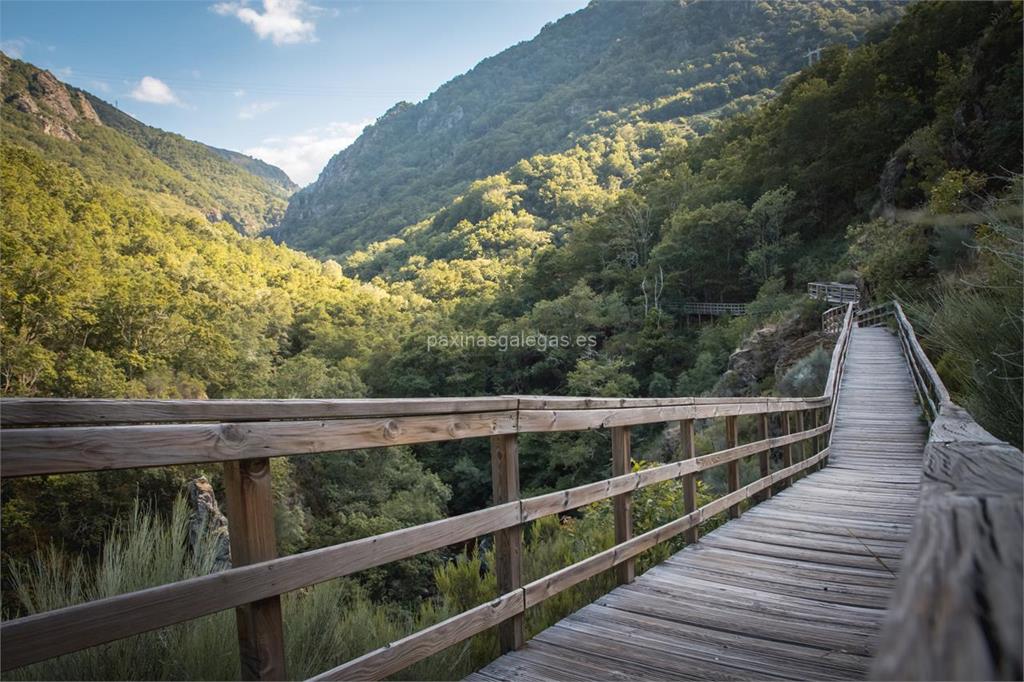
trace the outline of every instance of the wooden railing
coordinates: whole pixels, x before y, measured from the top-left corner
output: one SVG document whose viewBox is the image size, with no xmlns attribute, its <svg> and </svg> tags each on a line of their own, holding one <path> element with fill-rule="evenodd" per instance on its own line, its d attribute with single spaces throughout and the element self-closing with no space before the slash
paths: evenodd
<svg viewBox="0 0 1024 682">
<path fill-rule="evenodd" d="M 839 304 L 856 303 L 860 300 L 860 294 L 858 288 L 854 285 L 848 285 L 835 282 L 810 282 L 807 286 L 808 295 L 812 298 L 825 301 L 829 303 Z"/>
<path fill-rule="evenodd" d="M 524 611 L 590 577 L 614 568 L 620 584 L 632 581 L 636 556 L 682 533 L 692 543 L 702 522 L 722 512 L 739 517 L 743 501 L 764 499 L 799 473 L 826 465 L 835 403 L 853 320 L 852 306 L 848 306 L 823 395 L 815 398 L 702 398 L 624 399 L 523 396 L 395 400 L 259 400 L 173 401 L 12 399 L 2 402 L 2 478 L 223 461 L 234 567 L 221 572 L 15 619 L 0 625 L 3 671 L 229 609 L 237 609 L 242 676 L 247 679 L 285 679 L 281 594 L 493 533 L 499 597 L 323 673 L 319 679 L 380 679 L 496 625 L 503 652 L 519 647 L 524 639 Z M 269 458 L 481 437 L 491 439 L 493 506 L 446 519 L 289 556 L 276 557 Z M 610 429 L 612 478 L 526 499 L 520 496 L 517 434 Z M 522 529 L 526 523 L 606 499 L 614 501 L 615 546 L 526 585 L 521 574 Z M 678 478 L 684 485 L 684 507 L 678 519 L 634 537 L 630 505 L 635 490 Z M 634 472 L 630 468 L 631 426 L 678 421 L 681 460 Z M 698 456 L 695 447 L 695 420 L 725 419 L 726 449 Z M 727 493 L 708 504 L 696 507 L 696 474 L 724 465 Z M 757 455 L 760 477 L 741 486 L 740 461 Z M 739 419 L 755 419 L 759 436 L 754 442 L 740 443 Z M 770 454 L 782 449 L 782 467 L 773 471 Z"/>
<path fill-rule="evenodd" d="M 990 435 L 962 408 L 956 405 L 919 343 L 900 303 L 895 301 L 857 313 L 860 326 L 892 325 L 899 339 L 913 378 L 922 412 L 931 426 L 923 461 L 922 484 L 917 520 L 903 560 L 902 570 L 872 671 L 875 678 L 902 680 L 964 679 L 989 680 L 1019 680 L 1023 678 L 1022 643 L 1024 639 L 1022 577 L 1024 570 L 1024 458 L 1020 450 Z"/>
<path fill-rule="evenodd" d="M 695 315 L 720 316 L 724 315 L 735 316 L 741 316 L 746 314 L 747 303 L 707 302 L 683 302 L 679 308 L 684 315 Z"/>
<path fill-rule="evenodd" d="M 831 334 L 838 335 L 842 330 L 846 312 L 850 304 L 844 304 L 829 309 L 822 313 L 821 320 L 821 327 L 824 332 Z"/>
</svg>

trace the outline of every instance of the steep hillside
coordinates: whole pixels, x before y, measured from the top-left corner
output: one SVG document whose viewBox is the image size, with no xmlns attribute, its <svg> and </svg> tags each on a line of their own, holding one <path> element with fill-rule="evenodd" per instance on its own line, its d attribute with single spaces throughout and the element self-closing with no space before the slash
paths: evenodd
<svg viewBox="0 0 1024 682">
<path fill-rule="evenodd" d="M 263 161 L 236 151 L 218 148 L 204 145 L 211 151 L 234 164 L 239 166 L 251 173 L 279 186 L 290 193 L 300 188 L 288 176 L 283 170 Z"/>
<path fill-rule="evenodd" d="M 165 209 L 197 213 L 213 220 L 226 220 L 244 234 L 256 234 L 276 225 L 283 215 L 288 195 L 296 188 L 281 170 L 239 153 L 221 150 L 145 125 L 93 95 L 63 83 L 48 72 L 0 53 L 0 80 L 2 128 L 4 141 L 41 152 L 48 158 L 58 159 L 80 170 L 87 178 L 145 195 L 149 201 Z"/>
<path fill-rule="evenodd" d="M 522 158 L 571 148 L 583 134 L 609 133 L 624 123 L 671 123 L 690 135 L 708 130 L 710 120 L 738 109 L 747 109 L 766 98 L 782 79 L 807 62 L 808 51 L 830 43 L 852 43 L 884 18 L 895 15 L 896 6 L 840 0 L 811 3 L 793 1 L 766 3 L 744 2 L 703 3 L 597 2 L 544 28 L 538 36 L 485 60 L 469 72 L 450 81 L 419 104 L 398 103 L 327 165 L 317 182 L 296 194 L 275 237 L 292 245 L 326 254 L 342 254 L 418 221 L 462 191 L 469 182 L 509 168 Z"/>
</svg>

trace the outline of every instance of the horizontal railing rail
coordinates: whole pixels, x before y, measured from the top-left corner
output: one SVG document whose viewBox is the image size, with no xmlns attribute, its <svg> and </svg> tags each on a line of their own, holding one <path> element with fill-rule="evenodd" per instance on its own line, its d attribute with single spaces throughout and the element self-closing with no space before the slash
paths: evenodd
<svg viewBox="0 0 1024 682">
<path fill-rule="evenodd" d="M 823 313 L 821 317 L 821 327 L 823 332 L 837 335 L 842 331 L 848 306 L 848 303 L 830 308 Z"/>
<path fill-rule="evenodd" d="M 857 303 L 860 299 L 860 293 L 858 288 L 854 285 L 850 285 L 833 282 L 810 282 L 807 286 L 808 295 L 812 298 L 838 304 Z"/>
<path fill-rule="evenodd" d="M 0 624 L 4 671 L 232 608 L 238 609 L 243 678 L 283 678 L 285 674 L 279 597 L 285 593 L 493 533 L 495 537 L 495 566 L 500 597 L 323 673 L 323 679 L 382 678 L 495 625 L 504 651 L 522 645 L 524 610 L 598 573 L 615 568 L 619 583 L 632 581 L 638 554 L 681 534 L 692 543 L 702 522 L 722 512 L 738 517 L 743 501 L 764 499 L 796 475 L 826 464 L 836 398 L 853 320 L 852 306 L 848 306 L 823 395 L 812 398 L 648 398 L 634 399 L 522 396 L 452 399 L 266 401 L 181 401 L 4 399 L 0 451 L 2 478 L 224 461 L 233 568 L 199 577 L 15 619 Z M 470 513 L 285 557 L 274 555 L 273 505 L 268 458 L 482 437 L 491 439 L 494 506 Z M 526 499 L 519 494 L 517 434 L 609 429 L 612 437 L 612 478 Z M 523 526 L 534 520 L 608 499 L 614 501 L 616 546 L 528 584 L 523 583 L 519 567 Z M 630 508 L 632 493 L 649 485 L 680 479 L 685 492 L 681 517 L 634 538 Z M 631 426 L 678 422 L 680 460 L 631 472 Z M 726 449 L 697 456 L 695 445 L 695 421 L 725 419 Z M 696 475 L 719 466 L 726 467 L 727 493 L 707 505 L 696 507 Z M 757 455 L 760 477 L 747 485 L 740 485 L 740 461 Z M 753 418 L 760 436 L 752 442 L 740 443 L 739 418 Z M 782 449 L 782 467 L 773 472 L 769 454 Z"/>
<path fill-rule="evenodd" d="M 723 315 L 740 316 L 745 315 L 747 310 L 747 303 L 711 302 L 683 302 L 678 308 L 683 314 L 690 315 L 698 315 L 719 316 Z"/>
<path fill-rule="evenodd" d="M 1020 450 L 992 436 L 955 402 L 919 342 L 900 302 L 891 301 L 856 314 L 859 326 L 891 326 L 897 335 L 913 379 L 922 413 L 931 426 L 924 454 L 918 514 L 872 671 L 875 678 L 902 680 L 965 679 L 1023 679 L 1022 644 L 1024 640 L 1022 570 L 1024 563 L 1024 457 Z"/>
</svg>

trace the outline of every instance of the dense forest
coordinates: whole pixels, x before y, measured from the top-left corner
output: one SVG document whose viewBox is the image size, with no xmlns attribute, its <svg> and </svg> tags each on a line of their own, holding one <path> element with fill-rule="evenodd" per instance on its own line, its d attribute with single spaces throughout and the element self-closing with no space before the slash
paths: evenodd
<svg viewBox="0 0 1024 682">
<path fill-rule="evenodd" d="M 4 396 L 133 397 L 392 397 L 526 393 L 618 396 L 816 394 L 828 361 L 813 333 L 823 306 L 801 295 L 808 280 L 855 282 L 873 301 L 901 297 L 953 397 L 997 436 L 1020 446 L 1022 429 L 1022 67 L 1021 4 L 919 2 L 901 9 L 829 3 L 594 4 L 448 84 L 420 105 L 396 107 L 328 166 L 319 183 L 297 196 L 277 237 L 337 260 L 319 259 L 249 234 L 272 224 L 292 186 L 272 168 L 145 127 L 84 93 L 67 89 L 80 119 L 87 101 L 103 124 L 77 120 L 64 139 L 43 129 L 54 114 L 16 106 L 39 72 L 4 57 L 2 300 L 0 377 Z M 3 483 L 3 544 L 14 561 L 4 579 L 5 617 L 211 571 L 213 547 L 181 555 L 188 515 L 179 498 L 186 482 L 204 474 L 219 488 L 219 470 L 179 467 L 16 480 Z M 290 554 L 487 506 L 490 472 L 487 443 L 464 442 L 274 460 L 279 550 Z M 433 553 L 288 597 L 289 671 L 309 675 L 497 594 L 486 540 L 477 552 Z M 124 677 L 115 660 L 148 678 L 236 676 L 231 614 L 115 645 L 118 656 L 83 653 L 21 672 L 35 679 L 73 678 L 84 665 L 97 678 Z M 609 474 L 607 434 L 588 432 L 522 438 L 522 486 L 529 494 L 595 480 Z M 528 534 L 526 572 L 537 577 L 610 544 L 610 506 L 597 505 L 572 518 L 537 523 Z M 734 353 L 766 326 L 789 326 L 813 342 L 779 371 L 746 376 L 736 367 Z M 429 347 L 428 336 L 521 334 L 592 336 L 595 342 L 568 348 Z M 458 676 L 491 657 L 497 644 L 488 635 L 406 671 L 410 677 Z M 679 510 L 679 487 L 655 485 L 635 507 L 637 530 L 653 528 Z M 697 300 L 752 302 L 748 316 L 706 325 L 688 324 L 678 305 Z M 605 575 L 529 614 L 532 632 L 582 604 L 610 584 Z M 672 435 L 654 427 L 635 430 L 636 467 L 669 457 Z M 315 630 L 330 642 L 321 651 L 304 650 L 302 632 Z M 796 73 L 807 49 L 821 45 L 820 59 Z M 564 118 L 553 113 L 577 99 L 583 109 Z M 720 481 L 707 479 L 700 495 L 715 496 Z M 161 550 L 135 552 L 145 538 Z M 407 142 L 423 120 L 429 131 Z M 701 445 L 722 437 L 709 429 Z"/>
</svg>

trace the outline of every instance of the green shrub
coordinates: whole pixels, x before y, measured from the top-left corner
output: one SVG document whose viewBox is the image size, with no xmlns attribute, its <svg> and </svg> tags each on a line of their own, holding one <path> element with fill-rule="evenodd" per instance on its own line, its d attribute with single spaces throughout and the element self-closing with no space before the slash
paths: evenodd
<svg viewBox="0 0 1024 682">
<path fill-rule="evenodd" d="M 977 421 L 994 435 L 1020 447 L 1024 430 L 1024 360 L 1021 341 L 1024 336 L 1024 229 L 1021 225 L 1021 179 L 1019 175 L 1014 177 L 1013 188 L 1005 198 L 993 202 L 989 209 L 990 221 L 975 230 L 975 255 L 970 268 L 959 274 L 945 276 L 928 296 L 905 306 L 926 349 L 934 359 L 941 377 L 955 400 L 968 410 Z"/>
<path fill-rule="evenodd" d="M 823 348 L 819 347 L 801 359 L 789 369 L 776 386 L 776 391 L 780 396 L 793 397 L 807 397 L 818 396 L 823 393 L 831 364 L 831 357 Z"/>
</svg>

